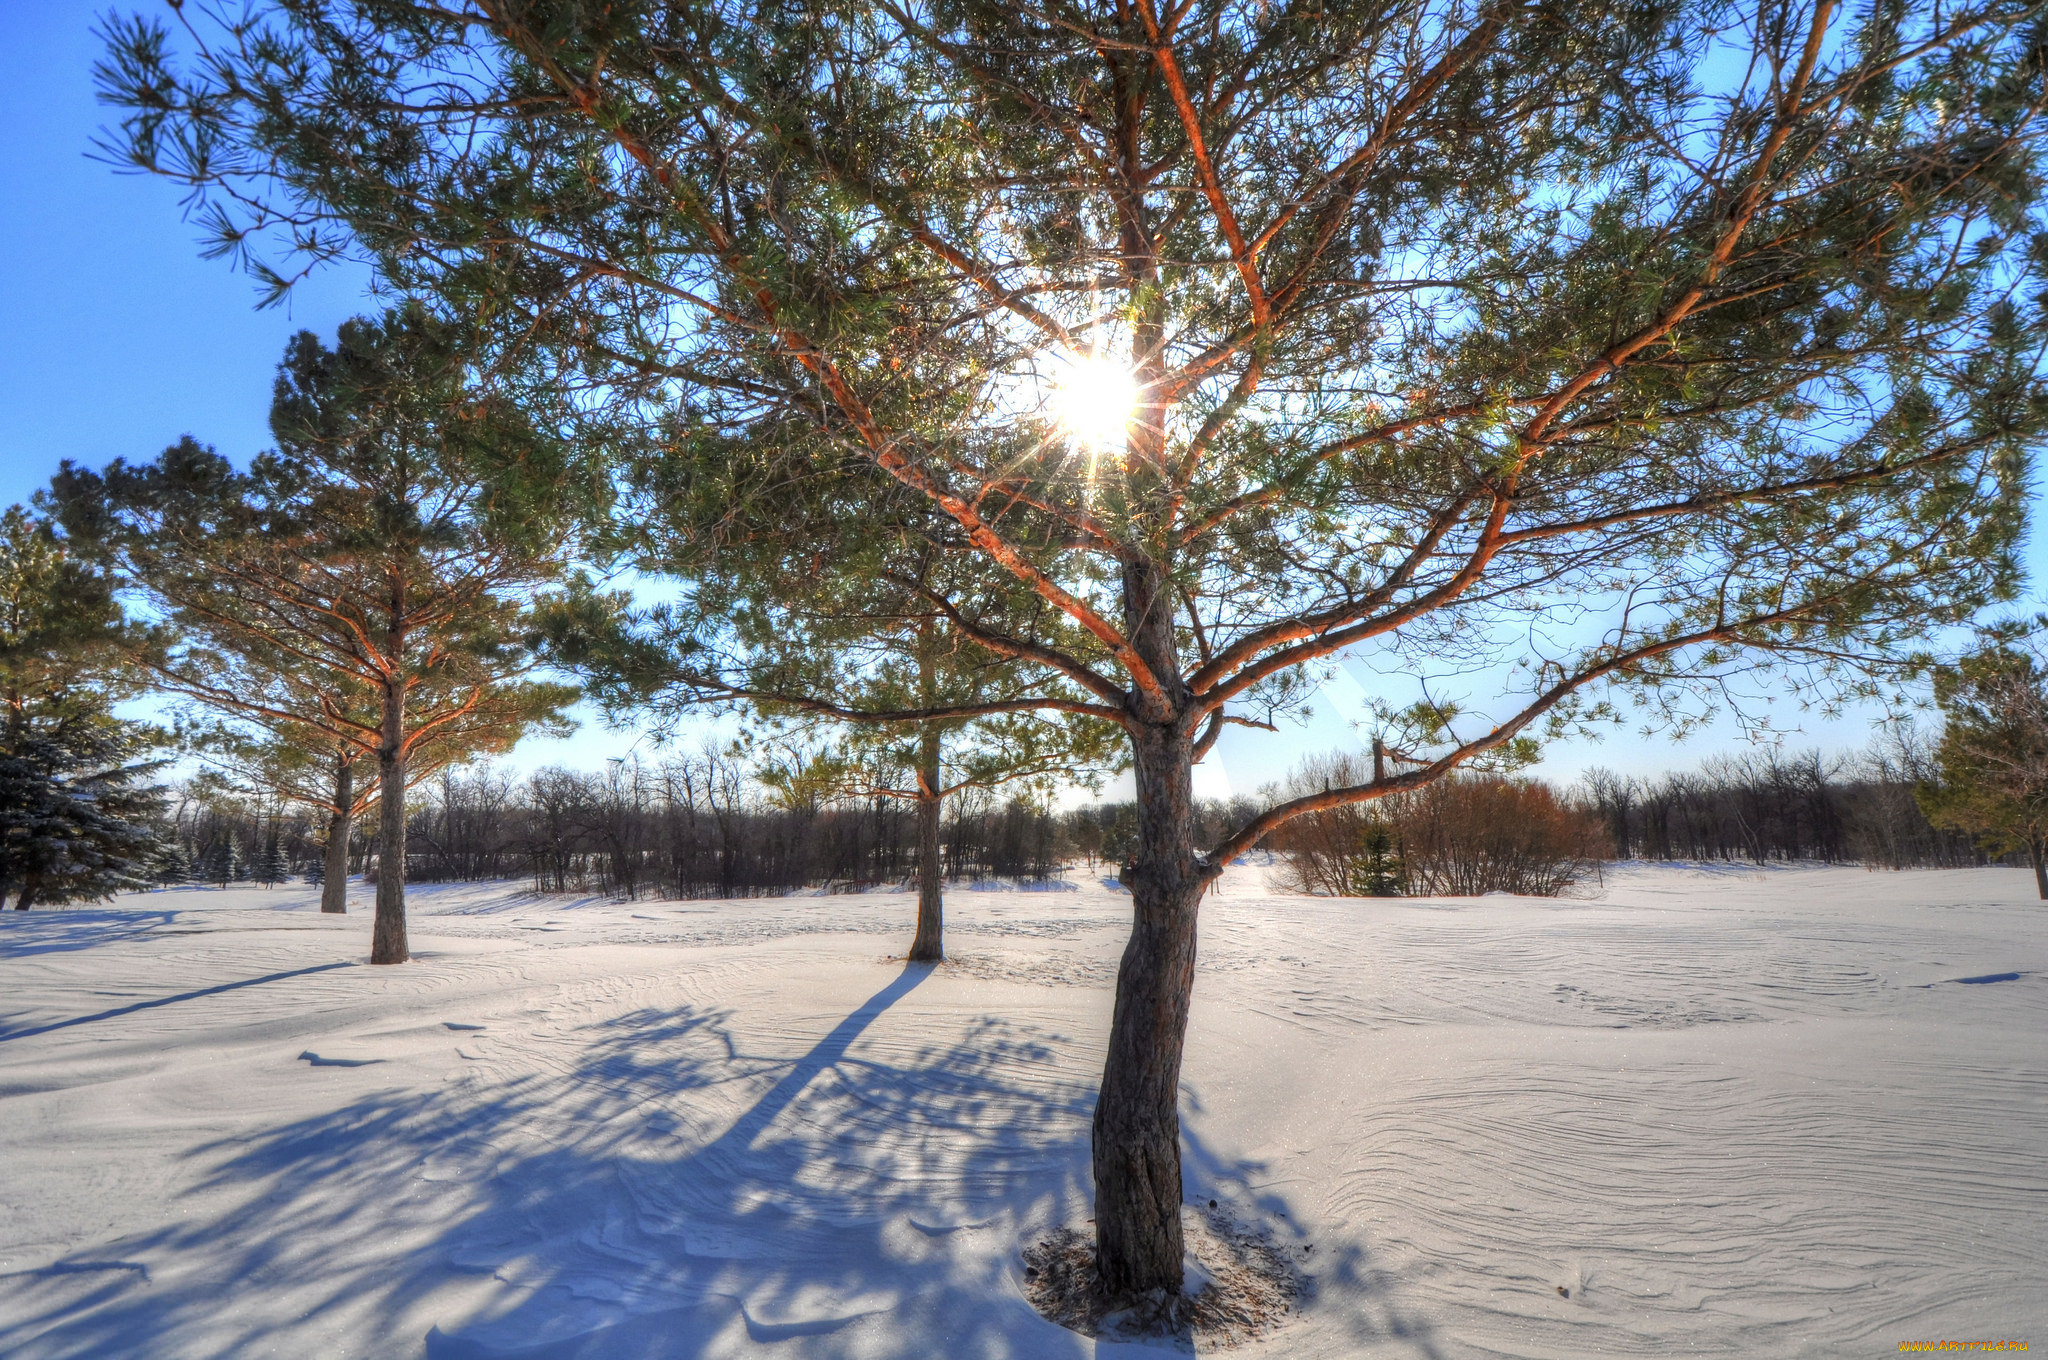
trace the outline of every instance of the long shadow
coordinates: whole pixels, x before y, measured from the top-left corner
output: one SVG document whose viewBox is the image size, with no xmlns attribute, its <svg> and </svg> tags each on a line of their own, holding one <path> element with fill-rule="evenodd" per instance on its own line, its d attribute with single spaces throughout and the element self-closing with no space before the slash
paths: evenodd
<svg viewBox="0 0 2048 1360">
<path fill-rule="evenodd" d="M 291 978 L 356 966 L 351 962 L 341 961 L 280 972 L 159 998 L 101 1012 L 36 1026 L 0 1032 L 0 1043 L 114 1018 L 145 1010 Z"/>
<path fill-rule="evenodd" d="M 675 1360 L 771 1345 L 777 1357 L 879 1353 L 875 1332 L 957 1340 L 960 1355 L 1084 1355 L 1080 1340 L 1038 1318 L 1013 1283 L 1020 1234 L 1085 1214 L 1089 1089 L 1066 1079 L 1061 1037 L 993 1018 L 876 1025 L 930 970 L 906 968 L 794 1059 L 761 1051 L 719 1010 L 639 1011 L 535 1043 L 516 1076 L 367 1094 L 341 1109 L 193 1151 L 206 1174 L 162 1215 L 165 1226 L 80 1248 L 65 1260 L 0 1281 L 0 1353 L 17 1360 L 64 1356 L 351 1354 L 460 1360 Z"/>
<path fill-rule="evenodd" d="M 73 952 L 131 938 L 145 938 L 160 927 L 175 923 L 178 909 L 140 909 L 100 910 L 67 906 L 28 913 L 0 912 L 0 957 L 19 958 L 48 953 Z"/>
<path fill-rule="evenodd" d="M 52 1265 L 0 1279 L 0 1353 L 17 1360 L 75 1357 L 358 1354 L 431 1360 L 695 1360 L 741 1353 L 796 1358 L 913 1354 L 1079 1360 L 1099 1348 L 1041 1319 L 1022 1295 L 1020 1246 L 1052 1226 L 1087 1217 L 1094 1047 L 1017 1020 L 935 1013 L 877 1023 L 930 972 L 907 968 L 792 1059 L 736 1027 L 732 1013 L 712 1008 L 637 1011 L 566 1032 L 508 1036 L 518 1077 L 496 1078 L 481 1039 L 474 1073 L 431 1088 L 368 1092 L 342 1108 L 193 1150 L 199 1183 L 162 1209 L 162 1227 L 86 1245 Z M 1243 1189 L 1245 1202 L 1288 1214 L 1257 1165 L 1218 1157 L 1187 1129 L 1191 1185 Z"/>
<path fill-rule="evenodd" d="M 843 1019 L 806 1055 L 715 1142 L 704 1150 L 709 1154 L 723 1144 L 750 1148 L 774 1120 L 783 1113 L 816 1078 L 845 1059 L 854 1041 L 886 1010 L 931 975 L 931 964 L 910 963 L 893 981 Z"/>
</svg>

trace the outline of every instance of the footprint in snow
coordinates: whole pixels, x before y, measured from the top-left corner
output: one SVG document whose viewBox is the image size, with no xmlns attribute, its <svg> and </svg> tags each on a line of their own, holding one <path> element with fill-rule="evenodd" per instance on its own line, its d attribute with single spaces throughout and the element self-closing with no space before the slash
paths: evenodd
<svg viewBox="0 0 2048 1360">
<path fill-rule="evenodd" d="M 480 1031 L 486 1028 L 479 1024 L 474 1024 L 454 1022 L 442 1022 L 445 1028 L 451 1031 L 463 1032 Z"/>
</svg>

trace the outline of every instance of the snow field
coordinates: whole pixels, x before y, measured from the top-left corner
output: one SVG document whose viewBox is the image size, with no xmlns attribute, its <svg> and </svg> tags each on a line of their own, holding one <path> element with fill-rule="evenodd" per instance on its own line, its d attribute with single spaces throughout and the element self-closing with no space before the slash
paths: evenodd
<svg viewBox="0 0 2048 1360">
<path fill-rule="evenodd" d="M 320 917 L 312 889 L 182 890 L 0 919 L 1 1356 L 22 1357 L 1044 1357 L 1159 1353 L 1070 1334 L 1038 1318 L 1021 1292 L 1024 1243 L 1088 1215 L 1088 1122 L 1129 898 L 1075 873 L 1076 892 L 950 892 L 948 966 L 904 969 L 915 899 L 901 894 L 638 905 L 527 896 L 510 884 L 413 888 L 413 965 L 368 968 L 368 893 L 342 918 Z M 1620 870 L 1596 900 L 1321 901 L 1276 895 L 1246 866 L 1208 897 L 1183 1099 L 1188 1199 L 1265 1227 L 1312 1282 L 1299 1319 L 1240 1356 L 1865 1355 L 1939 1338 L 2048 1341 L 2048 919 L 2022 871 Z"/>
</svg>

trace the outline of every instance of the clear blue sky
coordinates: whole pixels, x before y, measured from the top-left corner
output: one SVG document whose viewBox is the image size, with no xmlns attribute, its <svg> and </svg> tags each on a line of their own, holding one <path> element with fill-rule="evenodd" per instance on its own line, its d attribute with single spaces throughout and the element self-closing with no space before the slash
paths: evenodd
<svg viewBox="0 0 2048 1360">
<path fill-rule="evenodd" d="M 187 432 L 241 461 L 267 444 L 266 412 L 272 370 L 289 335 L 301 328 L 328 330 L 364 306 L 365 276 L 336 271 L 308 282 L 285 308 L 256 312 L 254 288 L 223 262 L 198 259 L 195 231 L 181 220 L 178 191 L 166 184 L 116 173 L 87 157 L 90 138 L 104 116 L 93 98 L 90 70 L 98 52 L 92 6 L 67 0 L 14 0 L 0 6 L 0 182 L 7 190 L 0 220 L 0 466 L 0 501 L 25 500 L 67 457 L 97 466 L 116 457 L 149 458 Z"/>
<path fill-rule="evenodd" d="M 289 335 L 305 327 L 329 333 L 345 316 L 372 308 L 364 273 L 335 269 L 301 284 L 286 307 L 258 312 L 254 287 L 224 262 L 201 260 L 174 187 L 115 172 L 87 158 L 90 139 L 105 116 L 94 100 L 89 70 L 98 53 L 93 6 L 71 0 L 5 0 L 0 15 L 0 181 L 7 189 L 0 227 L 0 503 L 26 500 L 67 457 L 95 467 L 116 457 L 149 458 L 187 432 L 239 462 L 267 445 L 266 413 L 272 369 Z M 1283 772 L 1306 750 L 1355 740 L 1334 711 L 1346 696 L 1339 692 L 1309 727 L 1275 736 L 1233 728 L 1202 775 L 1204 790 L 1248 792 Z M 1693 763 L 1734 740 L 1720 725 L 1679 746 L 1625 736 L 1555 748 L 1542 772 L 1568 780 L 1590 763 L 1643 772 Z M 556 761 L 587 767 L 628 748 L 633 738 L 589 728 L 574 741 L 522 747 L 515 763 L 526 768 Z M 1777 725 L 1804 729 L 1795 742 L 1832 748 L 1862 744 L 1869 734 L 1867 714 L 1828 724 L 1786 711 Z M 2030 550 L 2036 594 L 2048 577 L 2048 555 L 2037 532 Z"/>
</svg>

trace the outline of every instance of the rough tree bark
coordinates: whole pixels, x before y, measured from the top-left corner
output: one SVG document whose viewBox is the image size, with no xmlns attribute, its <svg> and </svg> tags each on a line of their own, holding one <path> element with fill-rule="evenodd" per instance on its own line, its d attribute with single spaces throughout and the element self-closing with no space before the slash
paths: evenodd
<svg viewBox="0 0 2048 1360">
<path fill-rule="evenodd" d="M 940 734 L 935 725 L 927 725 L 920 738 L 917 811 L 918 851 L 918 909 L 916 933 L 907 958 L 913 962 L 938 962 L 944 959 L 941 841 L 942 782 Z"/>
<path fill-rule="evenodd" d="M 331 914 L 346 913 L 348 850 L 352 819 L 354 767 L 352 758 L 338 755 L 335 761 L 333 796 L 324 855 L 324 877 L 322 887 L 321 912 Z"/>
<path fill-rule="evenodd" d="M 1198 907 L 1207 879 L 1193 842 L 1192 762 L 1193 729 L 1174 645 L 1174 607 L 1157 564 L 1136 558 L 1123 569 L 1126 636 L 1162 691 L 1138 696 L 1132 738 L 1139 841 L 1127 882 L 1133 898 L 1133 928 L 1120 964 L 1108 1053 L 1092 1130 L 1097 1256 L 1104 1296 L 1114 1303 L 1136 1303 L 1155 1295 L 1163 1302 L 1179 1296 L 1182 1286 L 1181 1168 L 1177 1103 L 1180 1068 L 1194 979 Z"/>
<path fill-rule="evenodd" d="M 380 787 L 379 854 L 371 964 L 398 964 L 409 960 L 404 904 L 405 812 L 404 691 L 402 681 L 394 678 L 384 689 L 382 727 L 378 749 Z"/>
</svg>

